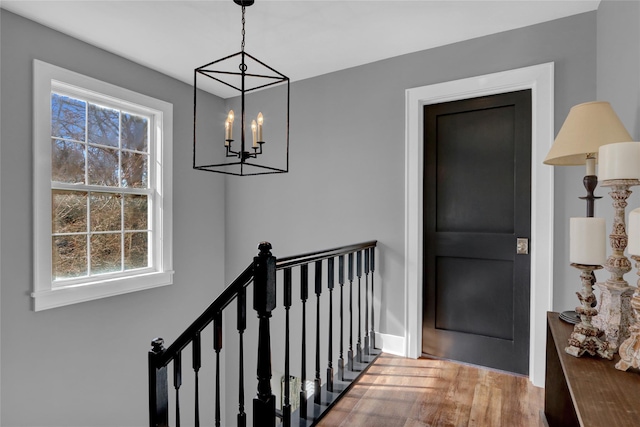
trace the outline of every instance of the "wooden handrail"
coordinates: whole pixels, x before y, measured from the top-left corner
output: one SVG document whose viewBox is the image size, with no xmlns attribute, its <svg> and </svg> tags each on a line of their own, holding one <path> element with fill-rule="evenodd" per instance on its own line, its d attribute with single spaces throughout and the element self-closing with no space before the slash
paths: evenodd
<svg viewBox="0 0 640 427">
<path fill-rule="evenodd" d="M 342 255 L 369 248 L 376 247 L 377 243 L 378 242 L 375 240 L 355 244 L 347 245 L 325 250 L 307 253 L 299 255 L 286 257 L 278 258 L 276 262 L 276 268 L 279 269 L 289 268 L 322 260 Z"/>
<path fill-rule="evenodd" d="M 241 287 L 247 287 L 251 282 L 253 278 L 253 262 L 222 292 L 222 293 L 160 356 L 156 359 L 157 368 L 165 366 L 182 350 L 190 343 L 192 338 L 196 332 L 200 332 L 212 322 L 216 313 L 220 312 L 230 304 L 236 297 Z M 276 269 L 292 268 L 296 266 L 330 258 L 359 250 L 375 247 L 378 241 L 373 240 L 356 244 L 346 245 L 329 249 L 280 258 L 276 262 Z"/>
<path fill-rule="evenodd" d="M 234 300 L 241 288 L 246 287 L 250 284 L 253 279 L 253 262 L 223 291 L 223 292 L 175 341 L 155 359 L 157 368 L 164 367 L 181 351 L 192 341 L 193 336 L 201 331 L 213 322 L 215 315 L 220 312 Z"/>
</svg>

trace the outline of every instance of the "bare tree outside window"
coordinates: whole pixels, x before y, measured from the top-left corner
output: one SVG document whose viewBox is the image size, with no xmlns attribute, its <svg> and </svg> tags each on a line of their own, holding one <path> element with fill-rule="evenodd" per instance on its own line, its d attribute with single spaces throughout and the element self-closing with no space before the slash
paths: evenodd
<svg viewBox="0 0 640 427">
<path fill-rule="evenodd" d="M 111 273 L 147 267 L 149 263 L 149 195 L 143 191 L 149 188 L 149 118 L 61 94 L 51 93 L 52 187 L 52 242 L 53 254 L 52 277 L 56 280 Z"/>
</svg>

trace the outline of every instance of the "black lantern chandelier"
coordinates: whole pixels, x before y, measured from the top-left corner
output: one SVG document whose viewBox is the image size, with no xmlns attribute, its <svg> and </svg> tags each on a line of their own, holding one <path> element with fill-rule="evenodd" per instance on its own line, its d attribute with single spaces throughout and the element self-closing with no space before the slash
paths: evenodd
<svg viewBox="0 0 640 427">
<path fill-rule="evenodd" d="M 289 78 L 256 58 L 245 51 L 245 8 L 253 4 L 255 0 L 232 0 L 242 8 L 242 38 L 241 51 L 194 69 L 194 130 L 193 169 L 240 176 L 282 173 L 288 172 L 289 154 L 289 113 L 290 85 Z M 198 147 L 197 142 L 197 116 L 206 123 L 210 123 L 211 117 L 197 108 L 199 77 L 202 88 L 208 84 L 220 84 L 237 91 L 237 95 L 227 100 L 227 104 L 239 104 L 240 118 L 230 108 L 225 122 L 224 139 L 205 135 L 205 143 Z M 250 108 L 258 100 L 265 103 L 264 107 L 276 109 L 272 116 Z M 276 85 L 282 85 L 269 93 L 268 99 L 252 93 Z M 274 141 L 265 142 L 265 130 L 268 126 L 270 135 L 275 135 Z M 234 124 L 240 123 L 239 130 L 234 131 Z M 250 129 L 247 133 L 247 123 L 250 123 Z M 240 140 L 234 139 L 237 134 Z M 275 140 L 280 142 L 272 144 Z"/>
</svg>

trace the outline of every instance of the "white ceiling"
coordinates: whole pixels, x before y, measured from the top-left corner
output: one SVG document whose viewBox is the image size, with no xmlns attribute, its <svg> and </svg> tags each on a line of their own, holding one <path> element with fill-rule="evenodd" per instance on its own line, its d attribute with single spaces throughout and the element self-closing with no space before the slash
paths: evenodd
<svg viewBox="0 0 640 427">
<path fill-rule="evenodd" d="M 254 5 L 246 9 L 246 51 L 295 81 L 400 55 L 598 9 L 600 0 L 503 0 L 499 1 L 473 0 L 347 1 L 325 0 L 256 0 Z M 136 1 L 108 0 L 61 1 L 57 0 L 0 0 L 1 7 L 185 82 L 193 84 L 193 69 L 239 51 L 241 38 L 241 8 L 230 0 L 140 0 Z M 225 97 L 235 94 L 229 90 L 211 89 L 218 95 Z"/>
</svg>

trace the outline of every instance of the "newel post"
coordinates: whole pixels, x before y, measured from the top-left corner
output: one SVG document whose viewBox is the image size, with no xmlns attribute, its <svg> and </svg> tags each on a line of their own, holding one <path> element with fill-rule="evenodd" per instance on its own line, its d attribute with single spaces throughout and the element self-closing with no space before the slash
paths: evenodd
<svg viewBox="0 0 640 427">
<path fill-rule="evenodd" d="M 156 338 L 151 343 L 152 347 L 148 354 L 149 380 L 149 419 L 150 427 L 165 427 L 169 425 L 168 420 L 168 392 L 167 367 L 163 366 L 158 369 L 156 360 L 165 350 L 163 346 L 164 342 L 163 338 Z"/>
<path fill-rule="evenodd" d="M 254 308 L 259 319 L 259 329 L 257 367 L 257 377 L 258 381 L 257 394 L 253 401 L 253 426 L 258 427 L 275 427 L 276 414 L 275 397 L 272 393 L 270 382 L 272 374 L 271 368 L 270 323 L 271 312 L 276 308 L 276 258 L 271 255 L 271 244 L 263 241 L 259 246 L 259 254 L 254 259 Z"/>
</svg>

